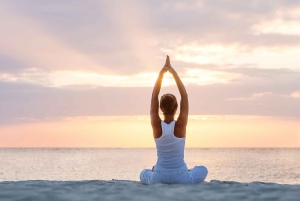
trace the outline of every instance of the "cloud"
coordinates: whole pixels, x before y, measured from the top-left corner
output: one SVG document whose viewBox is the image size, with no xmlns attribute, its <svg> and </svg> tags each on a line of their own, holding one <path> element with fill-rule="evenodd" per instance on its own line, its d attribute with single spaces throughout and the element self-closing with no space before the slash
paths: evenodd
<svg viewBox="0 0 300 201">
<path fill-rule="evenodd" d="M 257 35 L 262 34 L 273 34 L 294 35 L 300 35 L 300 30 L 298 25 L 300 21 L 299 19 L 300 15 L 300 9 L 299 4 L 298 6 L 292 7 L 289 9 L 289 12 L 285 12 L 287 11 L 279 8 L 274 14 L 271 19 L 265 19 L 257 23 L 252 26 L 253 31 L 255 31 Z"/>
<path fill-rule="evenodd" d="M 28 68 L 30 68 L 31 67 L 25 64 L 25 63 L 21 61 L 17 58 L 12 57 L 8 56 L 5 56 L 0 54 L 0 73 L 5 73 L 9 72 L 10 73 L 16 73 L 21 70 Z"/>
<path fill-rule="evenodd" d="M 15 13 L 9 12 L 4 8 L 0 7 L 3 16 L 7 16 L 0 19 L 0 23 L 2 27 L 2 31 L 0 33 L 0 37 L 5 39 L 0 47 L 0 53 L 2 58 L 16 58 L 22 69 L 25 66 L 30 66 L 30 68 L 37 68 L 49 70 L 62 69 L 81 69 L 85 66 L 89 66 L 90 69 L 94 69 L 101 70 L 105 72 L 109 72 L 109 69 L 103 68 L 100 64 L 95 62 L 92 58 L 76 49 L 69 47 L 60 40 L 54 34 L 50 34 L 44 30 L 42 25 L 38 20 L 25 17 Z M 2 69 L 10 70 L 10 66 L 5 66 L 1 61 Z M 24 63 L 24 66 L 20 63 Z"/>
<path fill-rule="evenodd" d="M 80 116 L 124 115 L 146 115 L 149 113 L 150 99 L 152 91 L 152 87 L 114 87 L 84 86 L 76 85 L 57 88 L 24 84 L 9 82 L 1 82 L 0 87 L 0 121 L 3 123 L 13 122 L 14 119 L 22 118 L 37 119 L 43 120 L 47 119 Z M 276 69 L 271 70 L 250 68 L 237 68 L 230 71 L 235 72 L 239 72 L 241 77 L 228 83 L 224 84 L 219 83 L 206 85 L 197 85 L 193 84 L 185 86 L 189 95 L 190 110 L 190 114 L 195 115 L 246 115 L 300 118 L 299 113 L 300 103 L 298 97 L 300 72 L 283 69 L 280 70 Z M 161 95 L 165 93 L 174 93 L 179 100 L 179 93 L 175 86 L 161 88 Z"/>
<path fill-rule="evenodd" d="M 292 93 L 289 95 L 294 98 L 300 98 L 300 91 L 296 91 Z"/>
<path fill-rule="evenodd" d="M 162 57 L 161 53 L 153 49 L 153 40 L 147 36 L 149 33 L 145 24 L 141 21 L 143 17 L 138 9 L 126 3 L 115 4 L 94 1 L 96 2 L 87 4 L 73 3 L 67 4 L 59 2 L 43 3 L 35 2 L 38 6 L 29 5 L 21 3 L 13 5 L 8 2 L 4 2 L 2 9 L 6 18 L 1 20 L 0 23 L 5 31 L 0 36 L 6 39 L 6 43 L 2 46 L 4 51 L 0 51 L 7 56 L 19 54 L 17 55 L 24 63 L 28 62 L 32 67 L 50 70 L 67 70 L 71 69 L 82 70 L 87 70 L 99 72 L 137 72 L 146 69 L 153 69 L 157 67 L 159 62 L 152 58 Z M 11 23 L 10 19 L 14 19 L 15 23 Z M 112 12 L 118 9 L 118 13 Z"/>
<path fill-rule="evenodd" d="M 133 0 L 124 2 L 114 1 L 90 1 L 86 2 L 60 1 L 55 0 L 44 2 L 34 0 L 26 2 L 1 1 L 0 10 L 1 14 L 0 21 L 2 42 L 0 48 L 0 122 L 11 122 L 15 119 L 35 120 L 79 116 L 120 115 L 133 115 L 148 114 L 149 103 L 153 82 L 164 63 L 166 54 L 170 54 L 173 67 L 178 71 L 187 87 L 190 99 L 191 114 L 230 115 L 266 115 L 299 118 L 299 100 L 298 95 L 300 83 L 299 58 L 300 35 L 298 26 L 300 4 L 297 0 L 252 1 L 224 0 L 201 1 L 141 1 Z M 178 95 L 174 82 L 168 76 L 164 85 L 171 87 L 162 89 L 162 93 L 170 91 Z"/>
<path fill-rule="evenodd" d="M 229 101 L 253 101 L 258 99 L 269 95 L 273 95 L 272 92 L 264 92 L 262 93 L 255 93 L 248 97 L 246 97 L 232 98 L 226 99 Z"/>
<path fill-rule="evenodd" d="M 134 0 L 121 3 L 114 1 L 65 2 L 57 1 L 46 2 L 32 1 L 32 3 L 1 1 L 1 13 L 6 18 L 1 18 L 0 23 L 3 30 L 0 34 L 5 40 L 0 49 L 0 60 L 2 72 L 10 72 L 13 65 L 1 58 L 12 58 L 18 62 L 18 68 L 36 68 L 50 71 L 57 70 L 93 71 L 98 73 L 137 74 L 146 71 L 155 71 L 163 65 L 166 53 L 172 53 L 171 58 L 189 63 L 225 65 L 229 64 L 240 65 L 251 63 L 263 68 L 297 68 L 300 40 L 297 23 L 300 4 L 296 1 L 229 1 L 191 1 L 187 2 L 177 1 L 139 1 Z M 285 33 L 284 30 L 289 30 L 293 33 Z"/>
<path fill-rule="evenodd" d="M 97 73 L 93 72 L 79 71 L 56 71 L 48 72 L 42 71 L 35 69 L 26 69 L 20 73 L 9 74 L 7 73 L 0 74 L 0 81 L 20 83 L 26 83 L 50 87 L 62 87 L 72 85 L 85 85 L 95 87 L 95 86 L 116 87 L 152 87 L 154 84 L 157 77 L 158 72 L 147 72 L 131 75 L 124 75 L 120 74 L 114 75 Z M 192 69 L 187 68 L 181 75 L 183 82 L 187 85 L 205 85 L 217 83 L 229 83 L 230 81 L 239 77 L 239 74 L 230 72 L 226 72 L 203 69 Z M 168 73 L 164 75 L 162 86 L 167 86 L 176 85 L 171 74 Z"/>
<path fill-rule="evenodd" d="M 298 27 L 299 22 L 298 20 L 292 21 L 287 21 L 276 19 L 271 21 L 266 21 L 262 22 L 259 24 L 255 24 L 253 27 L 253 29 L 257 35 L 264 34 L 275 34 L 294 35 L 300 35 L 300 30 L 299 25 Z"/>
</svg>

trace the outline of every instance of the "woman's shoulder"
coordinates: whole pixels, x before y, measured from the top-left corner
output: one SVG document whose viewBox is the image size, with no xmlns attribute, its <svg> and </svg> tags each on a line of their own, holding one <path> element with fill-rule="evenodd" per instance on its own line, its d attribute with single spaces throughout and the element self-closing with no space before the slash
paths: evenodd
<svg viewBox="0 0 300 201">
<path fill-rule="evenodd" d="M 175 123 L 174 128 L 174 136 L 178 138 L 185 138 L 186 136 L 186 126 L 187 126 L 186 124 L 182 122 L 177 120 Z"/>
</svg>

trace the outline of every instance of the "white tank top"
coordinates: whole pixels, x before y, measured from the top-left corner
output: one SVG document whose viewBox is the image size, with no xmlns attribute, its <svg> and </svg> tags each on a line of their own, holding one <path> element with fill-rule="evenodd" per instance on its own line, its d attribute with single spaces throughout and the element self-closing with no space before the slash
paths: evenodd
<svg viewBox="0 0 300 201">
<path fill-rule="evenodd" d="M 184 161 L 184 157 L 185 137 L 183 138 L 177 138 L 174 134 L 175 120 L 174 120 L 169 124 L 168 124 L 163 121 L 161 121 L 162 132 L 162 136 L 159 138 L 155 138 L 156 147 L 157 151 L 157 157 L 158 157 L 156 165 L 162 168 L 169 169 L 171 169 L 186 168 L 186 164 Z"/>
</svg>

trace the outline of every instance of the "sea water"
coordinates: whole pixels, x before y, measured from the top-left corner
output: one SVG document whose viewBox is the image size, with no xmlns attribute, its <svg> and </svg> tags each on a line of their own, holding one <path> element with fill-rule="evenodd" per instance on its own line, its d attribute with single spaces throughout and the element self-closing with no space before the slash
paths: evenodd
<svg viewBox="0 0 300 201">
<path fill-rule="evenodd" d="M 60 148 L 39 148 L 15 149 L 0 149 L 0 181 L 40 180 L 58 180 L 62 181 L 69 180 L 129 180 L 138 181 L 141 170 L 147 168 L 151 169 L 156 161 L 156 149 L 139 149 L 83 148 L 74 148 L 70 149 Z M 185 149 L 185 160 L 189 168 L 199 165 L 203 165 L 207 167 L 209 172 L 206 181 L 217 180 L 225 181 L 248 182 L 258 181 L 263 182 L 272 182 L 282 184 L 300 184 L 300 148 L 226 148 L 222 149 L 218 148 L 211 148 L 209 149 Z"/>
</svg>

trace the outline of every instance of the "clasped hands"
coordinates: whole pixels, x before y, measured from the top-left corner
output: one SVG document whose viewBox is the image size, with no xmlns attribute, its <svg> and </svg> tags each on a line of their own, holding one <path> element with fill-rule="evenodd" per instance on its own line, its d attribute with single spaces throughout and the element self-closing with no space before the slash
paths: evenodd
<svg viewBox="0 0 300 201">
<path fill-rule="evenodd" d="M 175 71 L 172 67 L 170 63 L 170 59 L 168 55 L 167 54 L 166 62 L 164 66 L 161 71 L 162 73 L 166 73 L 168 70 L 172 75 Z"/>
</svg>

